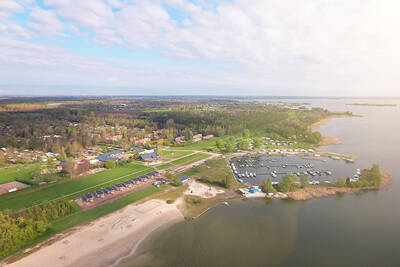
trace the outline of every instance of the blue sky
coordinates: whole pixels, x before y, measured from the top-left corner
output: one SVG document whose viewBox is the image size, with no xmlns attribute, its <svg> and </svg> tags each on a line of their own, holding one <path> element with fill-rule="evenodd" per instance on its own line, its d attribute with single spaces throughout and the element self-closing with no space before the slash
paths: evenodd
<svg viewBox="0 0 400 267">
<path fill-rule="evenodd" d="M 394 0 L 319 0 L 309 1 L 287 0 L 236 0 L 232 1 L 192 0 L 84 0 L 0 0 L 0 95 L 18 95 L 113 94 L 150 95 L 154 94 L 211 95 L 282 95 L 355 96 L 400 96 L 398 71 L 400 62 L 400 20 L 397 14 L 400 4 Z"/>
</svg>

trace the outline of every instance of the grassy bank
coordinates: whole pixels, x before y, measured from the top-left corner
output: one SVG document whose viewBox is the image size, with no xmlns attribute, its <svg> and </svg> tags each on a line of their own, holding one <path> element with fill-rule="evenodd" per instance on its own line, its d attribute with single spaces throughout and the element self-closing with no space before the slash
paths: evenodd
<svg viewBox="0 0 400 267">
<path fill-rule="evenodd" d="M 210 157 L 210 155 L 205 153 L 203 153 L 199 152 L 201 153 L 192 154 L 181 158 L 168 163 L 162 164 L 156 167 L 161 170 L 164 169 L 175 166 L 184 164 L 188 164 Z"/>
<path fill-rule="evenodd" d="M 17 209 L 31 206 L 42 202 L 46 200 L 50 200 L 64 196 L 68 196 L 69 200 L 76 197 L 103 187 L 118 183 L 137 176 L 150 172 L 152 169 L 142 165 L 132 164 L 123 166 L 119 166 L 113 170 L 108 170 L 84 177 L 66 181 L 64 182 L 42 188 L 6 194 L 0 196 L 0 210 L 7 209 Z"/>
<path fill-rule="evenodd" d="M 61 232 L 73 227 L 86 223 L 110 213 L 120 209 L 130 204 L 134 203 L 160 191 L 164 190 L 168 186 L 164 185 L 158 188 L 156 187 L 150 187 L 133 193 L 125 196 L 110 203 L 88 210 L 83 211 L 83 210 L 77 212 L 69 216 L 64 217 L 60 219 L 53 221 L 49 230 L 42 235 L 31 242 L 27 244 L 22 248 L 7 255 L 10 255 L 22 251 L 22 250 L 37 244 Z"/>
<path fill-rule="evenodd" d="M 159 150 L 158 152 L 161 157 L 169 158 L 170 159 L 174 159 L 185 156 L 191 153 L 190 151 L 177 151 L 163 150 Z M 173 150 L 175 150 L 174 148 Z"/>
</svg>

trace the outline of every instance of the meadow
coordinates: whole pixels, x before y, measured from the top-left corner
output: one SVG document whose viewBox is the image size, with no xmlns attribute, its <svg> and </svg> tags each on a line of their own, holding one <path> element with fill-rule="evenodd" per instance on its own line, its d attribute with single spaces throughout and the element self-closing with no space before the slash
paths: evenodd
<svg viewBox="0 0 400 267">
<path fill-rule="evenodd" d="M 168 163 L 162 164 L 158 166 L 157 165 L 157 169 L 161 169 L 160 170 L 175 166 L 184 164 L 188 164 L 210 157 L 210 155 L 205 153 L 200 153 L 202 152 L 198 153 L 197 153 L 186 156 Z"/>
<path fill-rule="evenodd" d="M 0 184 L 11 182 L 16 180 L 29 181 L 31 180 L 32 172 L 34 168 L 31 166 L 19 166 L 21 167 L 16 167 L 0 169 Z"/>
<path fill-rule="evenodd" d="M 153 169 L 142 165 L 134 164 L 128 164 L 130 165 L 119 166 L 111 170 L 107 170 L 88 176 L 65 181 L 54 185 L 50 185 L 42 187 L 36 187 L 31 190 L 23 190 L 23 191 L 6 194 L 0 196 L 0 210 L 9 209 L 18 209 L 32 206 L 41 203 L 46 200 L 51 200 L 62 197 L 67 197 L 68 199 L 72 199 L 82 195 L 88 192 L 91 192 L 107 186 L 115 184 L 150 172 Z"/>
<path fill-rule="evenodd" d="M 159 150 L 158 152 L 161 157 L 169 158 L 170 159 L 174 159 L 185 156 L 191 153 L 192 152 L 186 151 L 179 151 L 163 150 Z M 176 148 L 172 149 L 175 150 L 175 149 Z"/>
</svg>

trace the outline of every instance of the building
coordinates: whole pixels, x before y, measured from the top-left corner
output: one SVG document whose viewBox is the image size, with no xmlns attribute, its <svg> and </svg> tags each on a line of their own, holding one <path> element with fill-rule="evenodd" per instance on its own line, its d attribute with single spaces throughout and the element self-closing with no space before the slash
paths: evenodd
<svg viewBox="0 0 400 267">
<path fill-rule="evenodd" d="M 140 139 L 135 141 L 135 145 L 142 145 L 146 144 L 146 143 L 151 141 L 151 138 L 145 137 L 147 138 Z"/>
<path fill-rule="evenodd" d="M 114 161 L 118 161 L 119 160 L 122 153 L 124 153 L 124 151 L 120 149 L 115 149 L 109 152 L 105 153 L 104 153 L 95 158 L 102 162 L 106 162 L 110 160 Z"/>
<path fill-rule="evenodd" d="M 156 152 L 153 150 L 155 149 L 146 149 L 138 147 L 131 147 L 131 150 L 139 154 L 140 155 L 152 153 Z"/>
<path fill-rule="evenodd" d="M 180 136 L 175 138 L 175 142 L 179 143 L 185 141 L 185 136 Z"/>
<path fill-rule="evenodd" d="M 180 177 L 180 181 L 183 183 L 184 183 L 190 180 L 190 176 L 186 175 L 184 175 Z"/>
<path fill-rule="evenodd" d="M 213 134 L 209 134 L 211 135 L 204 136 L 203 139 L 206 140 L 213 138 L 215 136 Z"/>
<path fill-rule="evenodd" d="M 154 152 L 150 153 L 148 153 L 140 155 L 138 158 L 138 160 L 146 161 L 150 161 L 158 159 L 159 156 L 158 153 Z"/>
<path fill-rule="evenodd" d="M 202 139 L 202 134 L 197 134 L 193 136 L 193 141 L 196 142 L 203 140 Z"/>
</svg>

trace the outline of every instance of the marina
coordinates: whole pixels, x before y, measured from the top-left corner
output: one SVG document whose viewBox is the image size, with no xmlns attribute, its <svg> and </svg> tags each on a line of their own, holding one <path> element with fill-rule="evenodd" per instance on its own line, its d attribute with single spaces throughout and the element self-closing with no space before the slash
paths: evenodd
<svg viewBox="0 0 400 267">
<path fill-rule="evenodd" d="M 232 171 L 239 182 L 254 185 L 260 185 L 265 180 L 271 178 L 273 186 L 277 184 L 281 181 L 283 176 L 289 173 L 299 176 L 303 175 L 307 175 L 309 180 L 309 184 L 316 185 L 322 182 L 336 184 L 338 177 L 349 178 L 353 181 L 357 181 L 361 174 L 360 168 L 357 168 L 357 164 L 349 164 L 343 160 L 338 160 L 331 157 L 294 155 L 271 155 L 267 156 L 261 155 L 258 156 L 250 155 L 248 156 L 236 157 L 231 160 L 231 165 Z"/>
</svg>

